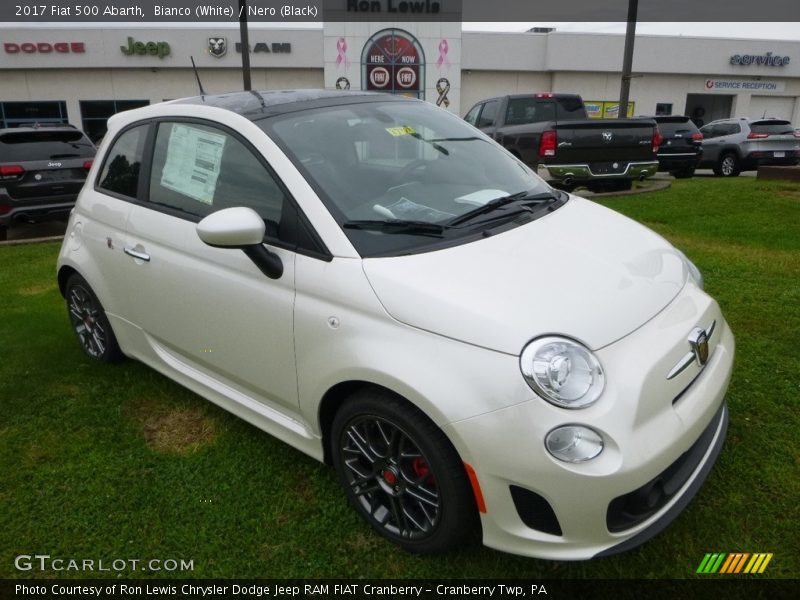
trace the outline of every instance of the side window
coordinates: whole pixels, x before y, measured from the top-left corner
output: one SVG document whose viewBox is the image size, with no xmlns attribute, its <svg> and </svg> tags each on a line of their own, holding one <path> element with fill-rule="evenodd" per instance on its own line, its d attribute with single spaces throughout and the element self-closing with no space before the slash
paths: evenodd
<svg viewBox="0 0 800 600">
<path fill-rule="evenodd" d="M 479 113 L 482 106 L 481 104 L 477 104 L 469 111 L 465 117 L 466 121 L 474 126 L 476 125 Z"/>
<path fill-rule="evenodd" d="M 486 127 L 490 127 L 494 124 L 500 102 L 498 99 L 485 103 L 479 119 L 477 125 L 478 128 Z"/>
<path fill-rule="evenodd" d="M 710 139 L 718 136 L 719 132 L 717 128 L 719 126 L 711 124 L 713 125 L 707 125 L 701 128 L 700 131 L 703 135 L 705 139 Z"/>
<path fill-rule="evenodd" d="M 114 141 L 105 158 L 104 163 L 97 181 L 99 187 L 103 190 L 135 199 L 138 193 L 138 183 L 144 144 L 149 125 L 141 125 L 125 131 Z"/>
<path fill-rule="evenodd" d="M 276 238 L 285 200 L 284 194 L 272 175 L 248 148 L 233 136 L 220 129 L 199 124 L 178 122 L 158 124 L 149 187 L 149 201 L 194 217 L 203 217 L 221 209 L 240 206 L 251 207 L 267 222 L 267 234 Z"/>
<path fill-rule="evenodd" d="M 729 130 L 725 133 L 728 134 L 737 134 L 741 132 L 741 125 L 738 123 L 732 123 L 730 124 L 729 125 Z"/>
</svg>

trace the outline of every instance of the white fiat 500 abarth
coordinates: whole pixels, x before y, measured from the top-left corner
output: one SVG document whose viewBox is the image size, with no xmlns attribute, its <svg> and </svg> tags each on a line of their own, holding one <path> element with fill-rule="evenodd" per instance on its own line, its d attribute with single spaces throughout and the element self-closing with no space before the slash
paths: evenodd
<svg viewBox="0 0 800 600">
<path fill-rule="evenodd" d="M 549 187 L 516 158 L 461 119 L 424 101 L 358 92 L 290 91 L 203 96 L 150 106 L 114 116 L 71 218 L 58 262 L 58 281 L 82 350 L 101 362 L 133 357 L 314 458 L 333 464 L 352 506 L 383 536 L 413 552 L 449 549 L 480 527 L 485 545 L 517 554 L 556 559 L 585 559 L 633 548 L 662 530 L 686 506 L 707 477 L 721 449 L 727 428 L 725 394 L 732 368 L 735 340 L 716 302 L 704 293 L 701 275 L 687 258 L 658 235 L 613 211 Z"/>
</svg>

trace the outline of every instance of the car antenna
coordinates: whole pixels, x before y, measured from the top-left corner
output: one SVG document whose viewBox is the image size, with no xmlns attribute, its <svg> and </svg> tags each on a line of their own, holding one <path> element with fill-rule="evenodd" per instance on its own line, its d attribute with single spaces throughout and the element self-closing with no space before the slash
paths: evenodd
<svg viewBox="0 0 800 600">
<path fill-rule="evenodd" d="M 192 55 L 190 58 L 199 89 L 201 96 L 205 96 L 206 94 L 203 88 L 197 69 Z"/>
</svg>

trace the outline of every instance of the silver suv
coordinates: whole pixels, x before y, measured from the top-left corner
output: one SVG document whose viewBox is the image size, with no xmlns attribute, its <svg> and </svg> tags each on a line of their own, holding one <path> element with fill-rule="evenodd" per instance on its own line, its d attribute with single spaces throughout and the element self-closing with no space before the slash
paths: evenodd
<svg viewBox="0 0 800 600">
<path fill-rule="evenodd" d="M 800 136 L 789 121 L 771 118 L 763 119 L 736 118 L 713 121 L 701 128 L 703 152 L 700 168 L 712 168 L 717 176 L 731 177 L 736 176 L 742 171 L 756 169 L 760 165 L 794 165 L 800 161 Z"/>
</svg>

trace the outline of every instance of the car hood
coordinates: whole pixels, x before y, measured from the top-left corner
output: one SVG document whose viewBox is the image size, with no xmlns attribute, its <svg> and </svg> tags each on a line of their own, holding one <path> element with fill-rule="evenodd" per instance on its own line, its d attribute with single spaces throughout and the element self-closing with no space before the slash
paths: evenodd
<svg viewBox="0 0 800 600">
<path fill-rule="evenodd" d="M 629 334 L 660 312 L 681 290 L 689 274 L 681 254 L 660 236 L 620 214 L 580 198 L 574 197 L 559 209 L 528 224 L 478 241 L 437 251 L 398 257 L 364 259 L 363 270 L 383 306 L 393 318 L 410 326 L 516 356 L 529 340 L 545 334 L 562 334 L 578 340 L 596 350 Z"/>
</svg>

